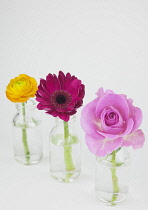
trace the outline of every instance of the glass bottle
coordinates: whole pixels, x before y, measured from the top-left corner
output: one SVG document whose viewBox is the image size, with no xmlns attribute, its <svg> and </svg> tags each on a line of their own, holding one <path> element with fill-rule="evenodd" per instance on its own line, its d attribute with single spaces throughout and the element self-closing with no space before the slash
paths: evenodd
<svg viewBox="0 0 148 210">
<path fill-rule="evenodd" d="M 38 119 L 36 109 L 36 103 L 31 99 L 30 98 L 27 102 L 21 103 L 17 103 L 16 106 L 17 112 L 13 119 L 13 137 L 14 155 L 15 159 L 19 162 L 26 165 L 29 165 L 37 163 L 42 159 L 43 153 L 43 145 L 41 135 L 41 130 L 40 126 L 41 120 Z"/>
<path fill-rule="evenodd" d="M 110 154 L 104 157 L 97 157 L 96 160 L 96 168 L 95 187 L 96 195 L 98 199 L 109 204 L 110 205 L 115 205 L 123 201 L 127 198 L 129 188 L 130 174 L 130 159 L 129 152 L 124 147 L 123 148 L 119 148 L 119 149 L 114 151 Z"/>
<path fill-rule="evenodd" d="M 72 182 L 80 175 L 81 167 L 81 145 L 78 133 L 78 126 L 76 122 L 76 116 L 72 116 L 70 120 L 66 122 L 58 118 L 56 118 L 56 124 L 54 128 L 52 130 L 50 134 L 50 152 L 49 156 L 50 164 L 50 172 L 51 176 L 58 180 L 62 182 Z"/>
</svg>

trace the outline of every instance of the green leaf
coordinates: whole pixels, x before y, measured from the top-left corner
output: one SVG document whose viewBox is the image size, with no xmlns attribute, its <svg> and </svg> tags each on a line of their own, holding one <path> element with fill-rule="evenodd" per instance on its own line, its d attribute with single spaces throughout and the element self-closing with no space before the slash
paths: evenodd
<svg viewBox="0 0 148 210">
<path fill-rule="evenodd" d="M 78 143 L 78 139 L 77 136 L 71 135 L 70 136 L 70 140 L 69 144 L 74 144 Z"/>
<path fill-rule="evenodd" d="M 124 164 L 124 162 L 116 162 L 116 166 L 120 166 Z"/>
</svg>

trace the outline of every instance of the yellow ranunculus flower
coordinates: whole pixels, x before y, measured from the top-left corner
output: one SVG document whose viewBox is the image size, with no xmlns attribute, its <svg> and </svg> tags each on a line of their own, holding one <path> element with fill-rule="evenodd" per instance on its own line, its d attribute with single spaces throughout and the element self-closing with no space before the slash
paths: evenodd
<svg viewBox="0 0 148 210">
<path fill-rule="evenodd" d="M 10 82 L 6 88 L 6 95 L 9 100 L 13 102 L 26 102 L 30 97 L 34 97 L 36 92 L 38 88 L 37 85 L 38 85 L 35 79 L 34 78 L 29 76 L 25 74 L 21 74 L 17 77 L 14 77 L 16 78 L 10 80 Z"/>
</svg>

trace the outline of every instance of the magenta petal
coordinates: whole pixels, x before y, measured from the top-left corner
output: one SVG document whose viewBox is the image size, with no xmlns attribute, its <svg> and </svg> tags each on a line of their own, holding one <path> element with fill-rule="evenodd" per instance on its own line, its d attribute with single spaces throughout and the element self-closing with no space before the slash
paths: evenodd
<svg viewBox="0 0 148 210">
<path fill-rule="evenodd" d="M 112 153 L 112 152 L 120 147 L 122 143 L 123 139 L 121 138 L 119 138 L 112 140 L 106 138 L 102 140 L 99 140 L 94 138 L 90 135 L 86 134 L 85 138 L 86 142 L 87 145 L 90 151 L 96 155 L 102 157 L 106 156 L 108 154 Z"/>
<path fill-rule="evenodd" d="M 46 81 L 51 79 L 52 81 L 53 77 L 53 76 L 50 72 L 46 77 Z"/>
<path fill-rule="evenodd" d="M 67 122 L 68 122 L 70 118 L 69 115 L 68 115 L 64 113 L 59 113 L 59 118 Z"/>
<path fill-rule="evenodd" d="M 46 87 L 50 92 L 50 93 L 54 91 L 58 90 L 58 86 L 57 82 L 54 77 L 54 76 L 50 74 L 47 76 L 46 83 Z"/>
<path fill-rule="evenodd" d="M 47 111 L 51 110 L 50 106 L 46 105 L 42 105 L 40 102 L 37 106 L 37 107 L 39 110 L 43 110 Z"/>
<path fill-rule="evenodd" d="M 42 107 L 43 106 L 39 103 L 37 106 L 37 107 L 39 110 L 43 110 Z"/>
<path fill-rule="evenodd" d="M 66 112 L 68 115 L 73 115 L 78 111 L 75 110 L 70 111 Z"/>
<path fill-rule="evenodd" d="M 64 88 L 67 89 L 68 89 L 68 88 L 71 84 L 73 80 L 73 78 L 68 76 L 70 74 L 67 74 L 66 78 L 65 76 L 65 81 Z"/>
<path fill-rule="evenodd" d="M 75 90 L 73 87 L 74 90 L 73 91 L 69 91 L 68 89 L 68 91 L 72 96 L 72 100 L 76 100 L 80 98 L 78 97 L 79 93 L 79 89 L 78 86 Z"/>
<path fill-rule="evenodd" d="M 68 90 L 68 88 L 70 85 L 72 81 L 72 79 L 70 78 L 66 78 L 65 81 L 64 85 L 64 89 Z"/>
<path fill-rule="evenodd" d="M 36 101 L 41 102 L 43 101 L 43 98 L 39 97 L 36 97 Z"/>
<path fill-rule="evenodd" d="M 66 79 L 69 78 L 71 78 L 71 74 L 68 72 L 66 75 Z"/>
<path fill-rule="evenodd" d="M 53 76 L 55 88 L 56 90 L 60 90 L 61 88 L 60 83 L 56 75 L 54 73 Z"/>
<path fill-rule="evenodd" d="M 85 94 L 85 86 L 82 84 L 81 84 L 79 92 L 79 97 L 83 99 Z"/>
<path fill-rule="evenodd" d="M 44 105 L 48 105 L 49 107 L 53 107 L 53 105 L 51 105 L 51 103 L 49 101 L 45 100 L 42 98 L 41 99 L 41 104 Z M 40 101 L 39 100 L 39 102 L 40 102 Z"/>
<path fill-rule="evenodd" d="M 68 111 L 74 110 L 75 104 L 76 103 L 73 103 L 69 104 L 66 108 L 67 112 Z"/>
<path fill-rule="evenodd" d="M 64 113 L 65 111 L 65 109 L 61 108 L 56 108 L 57 113 L 58 112 L 60 112 Z"/>
<path fill-rule="evenodd" d="M 53 117 L 57 117 L 58 116 L 58 112 L 54 110 L 50 110 L 52 111 L 48 111 L 45 113 L 52 115 Z"/>
<path fill-rule="evenodd" d="M 46 81 L 44 79 L 40 79 L 40 84 L 38 88 L 38 91 L 42 90 L 45 91 L 46 94 L 50 96 L 50 92 L 47 90 L 46 85 Z"/>
<path fill-rule="evenodd" d="M 67 90 L 71 93 L 73 94 L 73 92 L 77 92 L 77 96 L 79 92 L 79 88 L 78 88 L 80 85 L 80 80 L 76 79 L 74 79 L 69 85 L 68 87 L 67 85 Z"/>
<path fill-rule="evenodd" d="M 65 74 L 61 71 L 59 71 L 59 75 L 61 75 L 65 80 Z"/>
<path fill-rule="evenodd" d="M 95 100 L 89 103 L 85 106 L 84 107 L 82 110 L 81 117 L 80 122 L 81 120 L 81 125 L 84 131 L 88 134 L 89 134 L 95 138 L 100 139 L 104 139 L 104 136 L 98 133 L 97 130 L 102 128 L 99 128 L 100 124 L 98 121 L 98 120 L 95 115 L 95 112 L 96 106 L 98 102 L 96 99 Z"/>
<path fill-rule="evenodd" d="M 81 99 L 75 103 L 75 107 L 78 108 L 83 105 L 83 100 Z"/>
<path fill-rule="evenodd" d="M 47 80 L 46 83 L 47 88 L 49 91 L 51 93 L 57 90 L 54 84 L 54 80 Z"/>
<path fill-rule="evenodd" d="M 55 116 L 59 116 L 62 120 L 68 121 L 70 117 L 68 117 L 76 113 L 78 108 L 83 104 L 83 98 L 85 93 L 85 89 L 83 84 L 80 83 L 82 82 L 75 77 L 70 75 L 72 74 L 68 73 L 66 75 L 61 71 L 59 71 L 58 79 L 55 74 L 48 74 L 46 78 L 46 80 L 42 79 L 40 81 L 40 85 L 38 86 L 38 90 L 36 94 L 36 100 L 41 103 L 37 107 L 42 110 L 42 109 L 46 110 L 48 114 L 50 114 L 55 117 Z"/>
<path fill-rule="evenodd" d="M 137 149 L 142 147 L 145 141 L 145 137 L 144 134 L 140 128 L 139 130 L 138 130 L 135 132 L 130 134 L 123 137 L 124 141 L 123 140 L 122 146 L 126 146 L 127 147 L 131 146 L 134 148 L 132 149 Z"/>
<path fill-rule="evenodd" d="M 39 96 L 45 99 L 49 100 L 49 95 L 45 94 L 47 93 L 41 90 L 39 90 L 38 93 Z"/>
<path fill-rule="evenodd" d="M 123 118 L 123 120 L 127 120 L 129 116 L 129 108 L 127 103 L 126 100 L 119 95 L 115 94 L 107 94 L 103 96 L 99 101 L 96 108 L 96 115 L 99 119 L 101 114 L 101 113 L 104 109 L 105 108 L 112 106 L 113 107 L 119 111 Z"/>
<path fill-rule="evenodd" d="M 58 79 L 60 83 L 61 90 L 63 90 L 65 86 L 64 87 L 65 80 L 65 76 L 63 72 L 61 71 L 60 70 L 58 77 Z"/>
</svg>

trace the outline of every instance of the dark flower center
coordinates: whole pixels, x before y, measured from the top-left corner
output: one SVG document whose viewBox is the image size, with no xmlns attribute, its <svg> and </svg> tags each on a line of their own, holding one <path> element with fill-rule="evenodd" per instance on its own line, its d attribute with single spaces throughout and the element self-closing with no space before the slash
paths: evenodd
<svg viewBox="0 0 148 210">
<path fill-rule="evenodd" d="M 55 108 L 60 108 L 65 109 L 68 105 L 69 104 L 70 104 L 72 99 L 70 94 L 66 91 L 62 90 L 58 90 L 54 92 L 53 93 L 50 98 L 51 103 L 52 103 Z"/>
<path fill-rule="evenodd" d="M 56 96 L 56 102 L 59 104 L 64 104 L 66 101 L 66 96 L 64 95 L 60 95 Z"/>
</svg>

